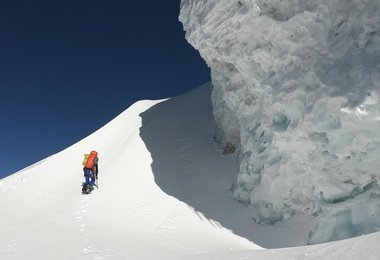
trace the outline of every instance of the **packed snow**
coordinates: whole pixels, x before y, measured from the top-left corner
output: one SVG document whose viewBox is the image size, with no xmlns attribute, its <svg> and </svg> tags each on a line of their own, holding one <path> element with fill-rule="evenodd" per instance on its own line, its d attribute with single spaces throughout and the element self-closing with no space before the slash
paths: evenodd
<svg viewBox="0 0 380 260">
<path fill-rule="evenodd" d="M 182 0 L 180 18 L 186 32 L 186 38 L 200 53 L 211 69 L 213 88 L 212 101 L 213 111 L 217 126 L 216 139 L 221 147 L 233 146 L 237 149 L 239 169 L 234 188 L 234 198 L 244 203 L 249 203 L 257 209 L 256 221 L 265 224 L 275 224 L 299 214 L 315 217 L 316 224 L 310 231 L 308 243 L 313 244 L 356 236 L 376 231 L 380 228 L 380 190 L 378 185 L 380 178 L 380 101 L 380 2 L 376 0 L 217 0 Z"/>
<path fill-rule="evenodd" d="M 235 177 L 235 155 L 224 155 L 212 140 L 215 127 L 211 107 L 211 89 L 208 84 L 179 97 L 158 101 L 139 101 L 98 131 L 74 145 L 0 181 L 0 259 L 160 259 L 165 260 L 188 259 L 216 259 L 220 260 L 235 259 L 320 259 L 378 259 L 380 255 L 378 244 L 380 233 L 373 234 L 334 243 L 274 250 L 264 249 L 306 244 L 310 219 L 300 216 L 275 225 L 256 224 L 253 218 L 255 209 L 249 205 L 244 205 L 232 199 L 230 184 Z M 95 189 L 90 195 L 81 195 L 81 184 L 83 180 L 82 163 L 83 155 L 94 149 L 99 152 L 99 189 Z"/>
</svg>

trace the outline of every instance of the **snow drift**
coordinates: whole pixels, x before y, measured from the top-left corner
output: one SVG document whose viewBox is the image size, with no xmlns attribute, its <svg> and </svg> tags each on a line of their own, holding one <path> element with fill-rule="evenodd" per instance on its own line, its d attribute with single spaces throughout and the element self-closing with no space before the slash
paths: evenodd
<svg viewBox="0 0 380 260">
<path fill-rule="evenodd" d="M 186 32 L 186 38 L 200 53 L 211 69 L 214 89 L 212 95 L 213 111 L 217 126 L 216 139 L 222 147 L 233 145 L 238 148 L 239 171 L 234 190 L 234 197 L 243 202 L 252 204 L 258 210 L 257 221 L 261 223 L 275 223 L 300 213 L 317 217 L 320 221 L 310 233 L 309 243 L 317 243 L 350 237 L 379 230 L 380 222 L 378 216 L 380 212 L 380 190 L 378 184 L 380 176 L 380 112 L 379 97 L 380 79 L 380 2 L 376 0 L 289 0 L 182 0 L 180 18 Z"/>
<path fill-rule="evenodd" d="M 165 141 L 164 136 L 172 138 L 188 122 L 186 116 L 177 112 L 186 110 L 190 113 L 201 115 L 194 122 L 212 118 L 208 103 L 203 102 L 209 98 L 207 87 L 194 92 L 186 97 L 192 99 L 202 96 L 203 106 L 192 108 L 174 101 L 140 101 L 132 106 L 98 131 L 67 149 L 0 181 L 0 259 L 180 259 L 184 256 L 226 250 L 243 250 L 260 248 L 245 238 L 239 237 L 213 220 L 205 217 L 202 213 L 175 197 L 164 193 L 155 180 L 162 179 L 157 171 L 152 171 L 152 157 L 156 155 L 147 149 L 148 142 L 152 147 L 150 139 L 157 139 L 154 144 L 159 144 L 163 156 L 169 156 L 170 160 L 165 165 L 165 174 L 177 174 L 183 163 L 188 163 L 189 155 L 175 139 L 170 143 Z M 90 195 L 81 195 L 81 184 L 83 180 L 82 161 L 83 155 L 94 149 L 99 152 L 99 189 L 95 189 Z M 165 184 L 180 190 L 181 177 L 166 179 Z M 197 129 L 192 128 L 180 132 L 185 135 L 190 131 L 197 134 L 205 125 Z M 215 147 L 209 146 L 203 153 L 205 161 L 210 151 L 216 152 Z M 155 117 L 163 119 L 166 115 L 168 121 L 154 121 Z M 176 159 L 179 149 L 184 159 Z M 208 134 L 207 130 L 201 137 L 206 140 Z"/>
</svg>

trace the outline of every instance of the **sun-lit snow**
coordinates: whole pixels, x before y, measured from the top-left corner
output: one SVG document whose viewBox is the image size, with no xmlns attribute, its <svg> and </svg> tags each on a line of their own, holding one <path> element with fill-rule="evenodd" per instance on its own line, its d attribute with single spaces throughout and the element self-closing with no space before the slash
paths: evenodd
<svg viewBox="0 0 380 260">
<path fill-rule="evenodd" d="M 160 136 L 160 131 L 165 131 L 165 124 L 177 123 L 175 118 L 182 117 L 180 113 L 173 115 L 173 122 L 148 123 L 160 114 L 151 113 L 152 119 L 139 114 L 154 106 L 159 106 L 156 101 L 141 101 L 134 105 L 108 124 L 87 138 L 59 153 L 54 155 L 39 163 L 1 180 L 0 201 L 1 214 L 0 219 L 0 259 L 7 259 L 100 259 L 114 257 L 124 259 L 166 259 L 172 255 L 183 255 L 211 252 L 227 249 L 251 249 L 260 248 L 246 239 L 235 235 L 215 221 L 206 217 L 190 205 L 185 204 L 178 198 L 168 195 L 156 184 L 154 173 L 151 166 L 153 154 L 148 150 L 144 141 Z M 99 153 L 99 189 L 93 191 L 90 196 L 81 195 L 81 184 L 83 180 L 82 162 L 83 154 L 96 149 Z M 177 151 L 187 147 L 163 142 L 159 144 L 164 155 L 173 150 L 174 155 L 187 157 L 182 161 L 187 161 L 190 154 Z M 175 171 L 174 165 L 178 158 L 172 157 L 166 167 L 171 174 Z M 167 185 L 178 186 L 179 182 L 174 177 Z M 147 133 L 141 126 L 142 119 L 148 126 Z M 194 111 L 198 114 L 209 107 L 204 107 Z M 149 136 L 141 138 L 140 134 L 144 130 Z M 181 108 L 172 105 L 173 113 Z M 173 125 L 178 128 L 185 125 Z"/>
<path fill-rule="evenodd" d="M 223 148 L 228 142 L 237 146 L 239 167 L 234 190 L 234 198 L 253 205 L 258 209 L 257 221 L 261 223 L 275 223 L 299 214 L 315 216 L 321 221 L 310 233 L 309 244 L 355 236 L 379 230 L 380 222 L 373 214 L 379 211 L 380 151 L 379 91 L 380 81 L 380 2 L 376 0 L 297 0 L 291 1 L 269 0 L 182 0 L 180 18 L 186 32 L 186 38 L 200 53 L 212 70 L 213 95 L 213 111 L 217 126 L 216 139 Z"/>
</svg>

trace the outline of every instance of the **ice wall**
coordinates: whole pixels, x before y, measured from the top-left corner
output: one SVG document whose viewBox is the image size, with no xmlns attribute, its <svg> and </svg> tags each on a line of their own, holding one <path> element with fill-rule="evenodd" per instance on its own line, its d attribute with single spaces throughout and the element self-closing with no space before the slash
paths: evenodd
<svg viewBox="0 0 380 260">
<path fill-rule="evenodd" d="M 262 223 L 274 223 L 297 214 L 314 215 L 322 220 L 310 234 L 309 243 L 323 242 L 371 232 L 380 227 L 380 220 L 374 220 L 379 203 L 380 155 L 380 0 L 181 0 L 180 20 L 186 32 L 186 38 L 200 53 L 211 69 L 214 88 L 212 97 L 214 113 L 217 124 L 216 138 L 221 147 L 231 143 L 238 147 L 239 170 L 233 195 L 238 200 L 254 205 L 258 212 L 258 221 Z M 321 224 L 330 219 L 329 225 Z"/>
</svg>

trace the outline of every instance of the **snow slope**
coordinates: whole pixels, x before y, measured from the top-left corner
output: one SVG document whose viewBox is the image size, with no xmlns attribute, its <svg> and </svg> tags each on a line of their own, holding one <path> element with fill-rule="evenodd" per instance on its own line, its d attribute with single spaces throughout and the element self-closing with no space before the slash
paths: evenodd
<svg viewBox="0 0 380 260">
<path fill-rule="evenodd" d="M 67 149 L 0 181 L 0 259 L 198 259 L 304 259 L 336 259 L 340 257 L 347 259 L 376 259 L 380 257 L 380 249 L 376 246 L 380 238 L 379 233 L 339 242 L 314 246 L 269 250 L 265 250 L 260 247 L 278 247 L 305 243 L 306 239 L 303 227 L 309 224 L 307 219 L 298 219 L 275 226 L 256 225 L 252 219 L 254 212 L 252 208 L 232 200 L 229 185 L 234 177 L 235 161 L 233 155 L 223 156 L 212 140 L 214 129 L 210 101 L 210 86 L 206 85 L 179 97 L 160 101 L 142 101 L 135 104 L 98 131 Z M 83 179 L 81 165 L 83 154 L 95 148 L 100 156 L 99 188 L 86 197 L 80 193 L 80 185 Z"/>
</svg>

